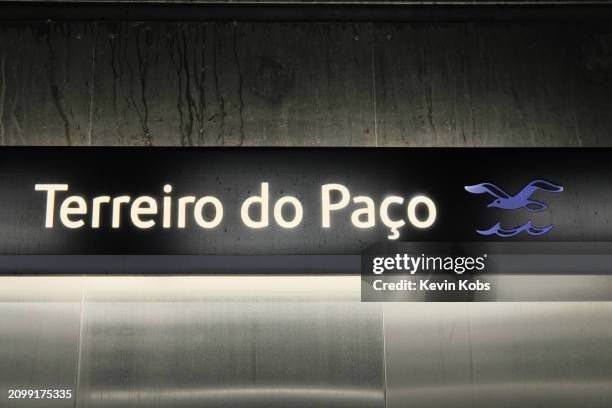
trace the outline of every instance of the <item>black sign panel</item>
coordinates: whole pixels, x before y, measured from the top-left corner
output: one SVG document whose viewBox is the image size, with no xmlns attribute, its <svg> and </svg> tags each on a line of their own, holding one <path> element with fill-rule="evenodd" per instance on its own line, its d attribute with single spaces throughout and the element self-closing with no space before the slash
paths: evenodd
<svg viewBox="0 0 612 408">
<path fill-rule="evenodd" d="M 0 254 L 357 254 L 374 243 L 390 241 L 464 241 L 610 241 L 612 237 L 612 149 L 401 149 L 325 148 L 319 149 L 231 148 L 4 148 L 0 150 Z"/>
</svg>

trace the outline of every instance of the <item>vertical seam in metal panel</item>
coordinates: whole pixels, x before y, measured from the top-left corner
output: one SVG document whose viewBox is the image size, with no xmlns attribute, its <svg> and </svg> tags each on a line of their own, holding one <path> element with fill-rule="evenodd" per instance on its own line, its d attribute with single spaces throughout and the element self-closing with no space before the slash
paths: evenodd
<svg viewBox="0 0 612 408">
<path fill-rule="evenodd" d="M 74 398 L 75 398 L 74 405 L 75 408 L 78 408 L 80 379 L 81 366 L 83 337 L 84 325 L 85 303 L 84 299 L 85 287 L 85 275 L 82 275 L 81 280 L 81 296 L 80 311 L 79 334 L 77 354 L 77 360 L 75 376 L 74 385 L 75 383 Z"/>
<path fill-rule="evenodd" d="M 387 369 L 386 364 L 387 360 L 386 355 L 386 341 L 385 330 L 384 307 L 384 303 L 381 307 L 382 326 L 382 330 L 383 356 L 383 404 L 384 408 L 386 408 L 387 404 Z"/>
<path fill-rule="evenodd" d="M 466 317 L 468 341 L 469 359 L 470 359 L 469 364 L 470 386 L 471 390 L 470 394 L 471 404 L 472 407 L 475 406 L 474 401 L 474 376 L 473 357 L 472 340 L 472 336 L 470 316 L 470 303 L 466 301 Z"/>
<path fill-rule="evenodd" d="M 375 147 L 378 147 L 378 140 L 377 117 L 377 111 L 376 88 L 376 79 L 375 58 L 374 47 L 375 49 L 374 40 L 375 42 L 374 35 L 374 23 L 372 22 L 370 23 L 371 35 L 371 59 L 372 81 L 373 112 L 374 120 L 374 127 L 375 143 Z"/>
</svg>

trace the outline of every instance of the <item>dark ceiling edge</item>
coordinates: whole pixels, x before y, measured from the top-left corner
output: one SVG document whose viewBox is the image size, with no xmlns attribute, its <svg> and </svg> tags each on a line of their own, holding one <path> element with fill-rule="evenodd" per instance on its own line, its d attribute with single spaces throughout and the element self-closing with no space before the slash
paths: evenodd
<svg viewBox="0 0 612 408">
<path fill-rule="evenodd" d="M 525 4 L 459 4 L 455 5 L 391 4 L 354 4 L 350 5 L 324 4 L 232 3 L 228 4 L 210 3 L 175 3 L 75 2 L 54 2 L 36 1 L 30 2 L 6 1 L 0 3 L 0 21 L 202 21 L 302 21 L 307 22 L 322 21 L 388 22 L 429 21 L 445 22 L 512 21 L 599 21 L 612 20 L 612 3 L 604 4 Z"/>
</svg>

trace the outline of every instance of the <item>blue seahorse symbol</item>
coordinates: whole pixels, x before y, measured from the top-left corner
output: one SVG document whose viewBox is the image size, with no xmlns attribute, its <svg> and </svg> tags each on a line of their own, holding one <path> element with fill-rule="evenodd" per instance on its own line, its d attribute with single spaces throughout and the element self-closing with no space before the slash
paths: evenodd
<svg viewBox="0 0 612 408">
<path fill-rule="evenodd" d="M 565 189 L 561 186 L 544 180 L 534 180 L 525 186 L 521 191 L 514 195 L 510 195 L 497 186 L 491 183 L 483 183 L 469 186 L 465 186 L 465 190 L 471 193 L 478 194 L 487 193 L 496 198 L 486 206 L 489 208 L 498 208 L 511 210 L 516 209 L 525 209 L 530 212 L 538 212 L 546 210 L 548 206 L 547 204 L 530 198 L 532 194 L 539 190 L 550 192 L 561 192 Z M 497 235 L 501 237 L 510 237 L 518 234 L 524 231 L 531 235 L 543 235 L 553 228 L 553 224 L 540 228 L 534 226 L 530 220 L 524 224 L 514 228 L 503 228 L 499 222 L 487 230 L 475 230 L 479 235 Z"/>
</svg>

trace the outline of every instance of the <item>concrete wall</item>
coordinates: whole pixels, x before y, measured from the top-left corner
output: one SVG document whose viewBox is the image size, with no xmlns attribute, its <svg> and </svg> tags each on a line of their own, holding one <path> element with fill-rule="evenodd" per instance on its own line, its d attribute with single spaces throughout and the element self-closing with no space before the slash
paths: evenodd
<svg viewBox="0 0 612 408">
<path fill-rule="evenodd" d="M 288 23 L 126 22 L 113 23 L 79 22 L 18 23 L 0 22 L 0 143 L 7 145 L 81 145 L 366 146 L 607 146 L 612 145 L 610 103 L 612 92 L 612 27 L 606 23 Z"/>
</svg>

